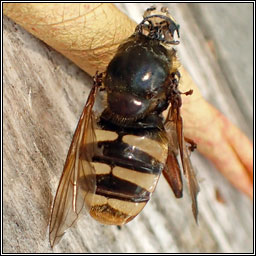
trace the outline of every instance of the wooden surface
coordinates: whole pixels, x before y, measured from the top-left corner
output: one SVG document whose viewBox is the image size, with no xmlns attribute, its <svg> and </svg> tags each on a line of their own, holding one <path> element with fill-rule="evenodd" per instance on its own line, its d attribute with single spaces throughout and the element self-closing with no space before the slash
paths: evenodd
<svg viewBox="0 0 256 256">
<path fill-rule="evenodd" d="M 187 192 L 182 200 L 176 200 L 166 182 L 162 176 L 151 200 L 140 215 L 120 230 L 116 227 L 101 225 L 85 214 L 74 228 L 68 230 L 59 244 L 52 251 L 48 239 L 48 224 L 51 206 L 72 136 L 92 83 L 91 78 L 69 61 L 4 16 L 3 114 L 3 235 L 3 253 L 91 252 L 182 252 L 186 253 L 201 252 L 215 253 L 238 252 L 253 252 L 253 224 L 252 203 L 248 198 L 237 191 L 217 172 L 210 162 L 197 153 L 193 154 L 192 161 L 197 170 L 197 175 L 201 189 L 198 199 L 199 207 L 199 226 L 194 223 Z M 242 129 L 252 139 L 252 24 L 253 4 L 169 4 L 169 10 L 181 26 L 181 43 L 179 49 L 179 55 L 182 63 L 190 72 L 206 98 Z M 142 13 L 150 4 L 118 4 L 118 7 L 139 23 Z M 226 203 L 220 203 L 216 198 L 216 188 L 221 194 Z M 209 47 L 213 42 L 214 48 Z"/>
</svg>

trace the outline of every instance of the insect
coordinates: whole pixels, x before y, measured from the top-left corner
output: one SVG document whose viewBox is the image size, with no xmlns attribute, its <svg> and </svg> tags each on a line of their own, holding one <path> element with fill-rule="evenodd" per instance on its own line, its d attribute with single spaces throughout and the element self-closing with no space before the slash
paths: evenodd
<svg viewBox="0 0 256 256">
<path fill-rule="evenodd" d="M 175 40 L 175 31 L 179 35 L 179 26 L 164 7 L 158 12 L 154 6 L 145 11 L 142 22 L 137 26 L 135 32 L 123 43 L 119 47 L 104 73 L 95 73 L 94 82 L 76 129 L 67 157 L 62 175 L 55 198 L 52 212 L 49 232 L 51 247 L 58 242 L 66 229 L 70 227 L 78 218 L 83 208 L 87 208 L 91 216 L 101 223 L 108 224 L 121 225 L 130 221 L 139 214 L 149 200 L 152 193 L 156 187 L 159 177 L 162 171 L 177 198 L 182 197 L 183 186 L 180 167 L 176 157 L 180 154 L 184 174 L 187 179 L 192 201 L 192 210 L 196 220 L 198 212 L 196 198 L 199 189 L 190 160 L 189 154 L 195 147 L 194 143 L 184 139 L 182 119 L 180 112 L 181 104 L 181 93 L 178 88 L 180 77 L 174 45 L 178 45 L 179 41 Z M 106 94 L 106 104 L 98 115 L 93 109 L 98 93 Z M 163 118 L 163 111 L 169 108 L 167 118 Z M 193 91 L 187 91 L 185 95 L 190 95 Z M 186 141 L 192 145 L 188 149 Z"/>
</svg>

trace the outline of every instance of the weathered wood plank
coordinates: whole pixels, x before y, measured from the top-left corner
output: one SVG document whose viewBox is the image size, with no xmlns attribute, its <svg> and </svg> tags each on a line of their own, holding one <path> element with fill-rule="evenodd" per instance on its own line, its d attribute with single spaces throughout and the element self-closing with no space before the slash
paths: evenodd
<svg viewBox="0 0 256 256">
<path fill-rule="evenodd" d="M 69 61 L 5 17 L 4 22 L 4 76 L 3 99 L 4 109 L 3 136 L 4 162 L 3 183 L 4 187 L 3 216 L 3 252 L 39 253 L 52 252 L 48 240 L 48 223 L 51 205 L 57 186 L 71 138 L 91 86 L 91 78 Z M 176 200 L 166 182 L 162 177 L 150 202 L 139 216 L 120 230 L 113 226 L 105 226 L 96 222 L 87 215 L 80 220 L 75 228 L 70 229 L 59 244 L 52 251 L 57 252 L 252 252 L 253 222 L 251 201 L 234 189 L 214 168 L 207 160 L 195 152 L 192 160 L 198 171 L 201 189 L 198 200 L 200 209 L 199 226 L 195 224 L 192 216 L 189 197 L 186 192 L 183 200 Z M 226 50 L 221 48 L 223 44 L 217 44 L 217 59 L 213 57 L 207 45 L 201 27 L 206 26 L 206 32 L 214 31 L 217 25 L 215 16 L 220 7 L 216 5 L 211 8 L 200 5 L 171 4 L 169 8 L 181 25 L 182 41 L 179 50 L 181 61 L 194 77 L 206 97 L 236 123 L 250 136 L 252 134 L 250 98 L 250 77 L 251 63 L 243 59 L 248 76 L 244 75 L 228 78 L 225 69 L 234 70 L 231 66 L 235 62 L 223 55 Z M 242 9 L 241 21 L 252 18 L 250 7 L 242 4 L 240 6 L 226 5 L 222 10 L 226 15 Z M 127 10 L 138 21 L 148 4 L 123 4 L 118 6 Z M 243 97 L 232 97 L 234 91 L 228 88 L 231 80 L 244 85 L 245 93 Z M 218 188 L 226 201 L 225 205 L 220 203 L 215 198 L 215 188 Z M 249 47 L 242 44 L 247 40 L 231 40 L 240 44 L 240 50 L 251 51 Z M 196 16 L 200 10 L 203 22 L 209 17 L 207 24 L 200 24 Z M 250 27 L 246 27 L 240 32 L 250 36 Z M 228 24 L 232 27 L 231 17 Z M 221 36 L 217 33 L 213 38 Z M 226 43 L 227 39 L 219 41 Z M 220 65 L 219 59 L 223 58 Z"/>
</svg>

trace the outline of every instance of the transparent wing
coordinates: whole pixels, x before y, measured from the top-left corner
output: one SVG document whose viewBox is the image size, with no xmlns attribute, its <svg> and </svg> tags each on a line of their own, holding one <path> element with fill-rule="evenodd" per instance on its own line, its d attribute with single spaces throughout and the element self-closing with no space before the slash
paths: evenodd
<svg viewBox="0 0 256 256">
<path fill-rule="evenodd" d="M 93 167 L 90 163 L 93 155 L 95 138 L 94 129 L 95 119 L 92 111 L 98 87 L 94 86 L 91 91 L 77 126 L 67 157 L 60 182 L 56 194 L 52 211 L 49 233 L 51 246 L 53 247 L 56 243 L 58 243 L 65 230 L 72 226 L 78 218 L 79 215 L 84 206 L 90 207 L 91 195 L 94 193 L 96 185 L 95 176 L 95 171 Z"/>
<path fill-rule="evenodd" d="M 200 190 L 198 183 L 196 179 L 195 173 L 192 165 L 190 159 L 188 151 L 183 137 L 183 157 L 182 161 L 184 172 L 188 182 L 188 185 L 192 201 L 192 209 L 194 217 L 197 223 L 198 212 L 197 199 L 197 195 Z"/>
<path fill-rule="evenodd" d="M 176 125 L 174 122 L 169 121 L 165 124 L 165 128 L 168 138 L 168 154 L 165 169 L 164 167 L 163 174 L 164 176 L 171 187 L 174 193 L 177 198 L 181 198 L 183 193 L 183 186 L 180 167 L 177 158 L 177 156 L 179 152 L 179 146 L 177 138 Z"/>
<path fill-rule="evenodd" d="M 187 179 L 189 190 L 192 201 L 192 210 L 194 217 L 197 223 L 198 210 L 197 203 L 197 195 L 199 191 L 199 186 L 196 179 L 194 170 L 192 165 L 190 159 L 187 147 L 186 146 L 183 134 L 183 123 L 182 118 L 180 115 L 179 108 L 171 108 L 168 115 L 165 126 L 167 133 L 170 132 L 170 136 L 173 140 L 174 149 L 177 148 L 177 143 L 179 148 L 184 174 Z"/>
</svg>

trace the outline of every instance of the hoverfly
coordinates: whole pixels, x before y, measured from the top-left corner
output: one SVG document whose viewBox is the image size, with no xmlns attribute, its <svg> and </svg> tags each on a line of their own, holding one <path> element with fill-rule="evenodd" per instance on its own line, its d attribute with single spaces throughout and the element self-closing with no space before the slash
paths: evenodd
<svg viewBox="0 0 256 256">
<path fill-rule="evenodd" d="M 55 198 L 50 223 L 50 242 L 52 246 L 58 242 L 66 229 L 73 225 L 84 207 L 88 209 L 90 215 L 98 221 L 105 224 L 121 225 L 130 221 L 139 214 L 149 200 L 155 188 L 162 171 L 177 198 L 182 197 L 183 187 L 180 168 L 177 159 L 179 152 L 184 174 L 187 179 L 192 201 L 192 209 L 196 221 L 198 212 L 196 198 L 199 189 L 190 160 L 189 155 L 196 145 L 190 141 L 191 147 L 187 147 L 183 134 L 183 125 L 180 110 L 182 104 L 181 93 L 178 88 L 180 77 L 177 61 L 176 51 L 172 46 L 180 44 L 174 37 L 175 32 L 179 35 L 179 26 L 164 7 L 158 12 L 154 6 L 145 11 L 142 22 L 137 26 L 135 32 L 123 43 L 119 47 L 116 54 L 108 65 L 106 72 L 95 75 L 94 82 L 76 129 L 67 157 L 62 175 Z M 93 109 L 96 98 L 99 92 L 106 93 L 106 103 L 101 113 L 97 115 Z M 163 111 L 170 107 L 166 118 L 163 117 Z M 193 91 L 189 91 L 184 94 L 189 95 Z"/>
</svg>

